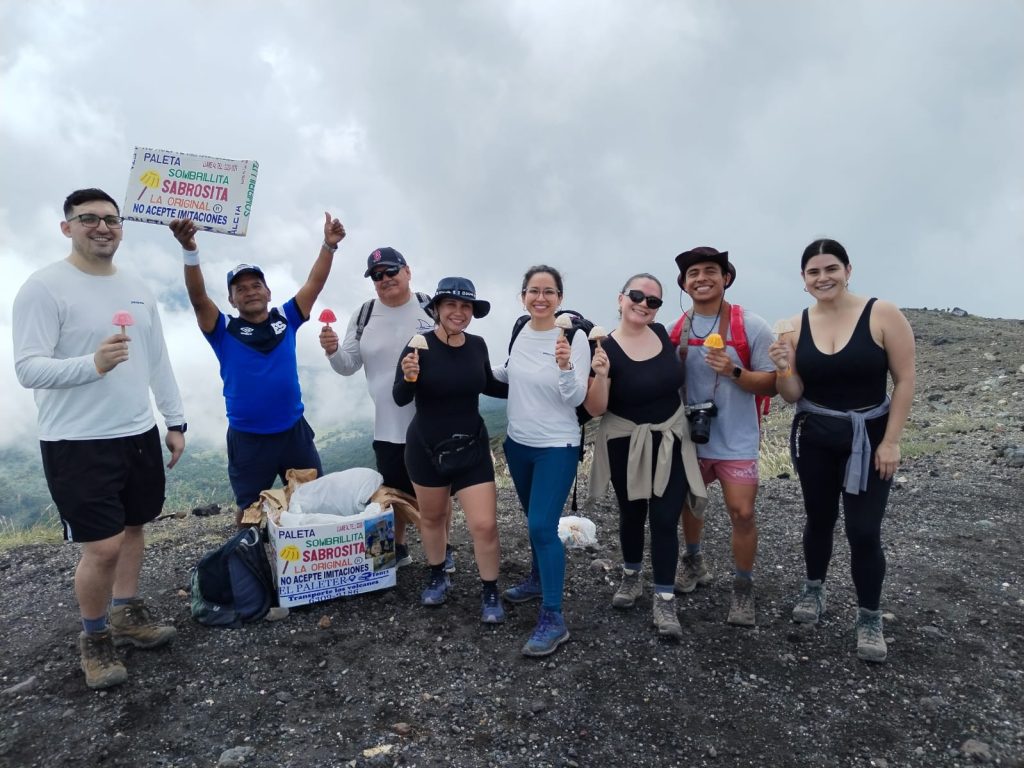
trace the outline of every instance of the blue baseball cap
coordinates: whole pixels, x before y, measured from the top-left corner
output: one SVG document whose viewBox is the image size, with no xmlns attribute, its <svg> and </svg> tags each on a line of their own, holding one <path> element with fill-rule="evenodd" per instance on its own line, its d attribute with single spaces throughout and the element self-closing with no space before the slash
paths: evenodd
<svg viewBox="0 0 1024 768">
<path fill-rule="evenodd" d="M 258 265 L 246 264 L 240 264 L 227 273 L 227 285 L 230 293 L 230 288 L 234 280 L 238 277 L 244 274 L 249 273 L 255 274 L 266 284 L 265 276 L 262 270 Z"/>
</svg>

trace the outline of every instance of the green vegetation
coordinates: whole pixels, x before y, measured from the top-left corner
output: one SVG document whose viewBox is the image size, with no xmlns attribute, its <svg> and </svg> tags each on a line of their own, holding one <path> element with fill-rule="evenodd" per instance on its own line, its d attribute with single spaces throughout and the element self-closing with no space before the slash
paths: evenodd
<svg viewBox="0 0 1024 768">
<path fill-rule="evenodd" d="M 59 521 L 46 485 L 38 449 L 34 444 L 32 449 L 7 449 L 0 452 L 0 460 L 4 469 L 0 479 L 0 547 L 11 546 L 10 540 L 21 537 L 35 537 L 19 542 L 25 544 L 41 540 L 41 536 L 51 536 L 55 542 L 62 538 Z M 196 507 L 216 503 L 225 506 L 234 502 L 226 471 L 227 461 L 224 450 L 200 450 L 190 447 L 173 470 L 167 473 L 165 513 L 186 512 Z M 325 473 L 358 466 L 375 467 L 371 428 L 367 425 L 349 431 L 321 434 L 317 441 Z M 500 446 L 506 426 L 504 401 L 483 397 L 481 401 L 481 409 L 494 445 Z"/>
</svg>

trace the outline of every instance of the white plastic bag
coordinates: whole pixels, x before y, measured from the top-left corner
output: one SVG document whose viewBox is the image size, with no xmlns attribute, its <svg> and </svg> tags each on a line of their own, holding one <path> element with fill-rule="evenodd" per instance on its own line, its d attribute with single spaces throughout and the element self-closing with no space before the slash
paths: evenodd
<svg viewBox="0 0 1024 768">
<path fill-rule="evenodd" d="M 337 515 L 330 514 L 304 513 L 301 509 L 301 504 L 298 508 L 293 504 L 288 510 L 281 512 L 278 526 L 284 528 L 301 528 L 320 525 L 334 525 L 338 523 Z M 364 512 L 368 514 L 379 514 L 383 511 L 378 503 L 371 503 L 365 507 Z"/>
<path fill-rule="evenodd" d="M 293 513 L 348 516 L 362 514 L 372 495 L 379 489 L 383 482 L 383 477 L 379 472 L 368 468 L 353 468 L 342 471 L 331 473 L 297 487 L 290 497 L 289 510 Z"/>
<path fill-rule="evenodd" d="M 590 519 L 577 516 L 568 516 L 560 518 L 558 528 L 558 535 L 560 539 L 567 548 L 581 548 L 597 545 L 596 526 Z"/>
</svg>

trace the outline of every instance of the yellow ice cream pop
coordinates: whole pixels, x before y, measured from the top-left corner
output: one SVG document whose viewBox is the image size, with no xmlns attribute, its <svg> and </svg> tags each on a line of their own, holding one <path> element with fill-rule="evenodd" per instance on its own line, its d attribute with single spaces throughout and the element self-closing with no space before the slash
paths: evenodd
<svg viewBox="0 0 1024 768">
<path fill-rule="evenodd" d="M 704 346 L 710 349 L 723 349 L 725 345 L 721 335 L 717 333 L 710 333 L 703 342 L 703 346 Z"/>
</svg>

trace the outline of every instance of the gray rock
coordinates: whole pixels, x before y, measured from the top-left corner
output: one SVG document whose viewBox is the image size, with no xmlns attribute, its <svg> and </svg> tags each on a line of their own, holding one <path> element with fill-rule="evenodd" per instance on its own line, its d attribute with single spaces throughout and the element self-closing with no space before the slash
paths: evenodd
<svg viewBox="0 0 1024 768">
<path fill-rule="evenodd" d="M 254 756 L 256 752 L 255 748 L 250 746 L 241 746 L 228 749 L 221 753 L 217 763 L 218 768 L 237 768 L 245 763 L 247 759 Z"/>
<path fill-rule="evenodd" d="M 1024 467 L 1024 447 L 1020 446 L 1008 446 L 1003 451 L 1003 455 L 1006 460 L 1007 466 L 1015 468 L 1020 468 Z"/>
<path fill-rule="evenodd" d="M 36 686 L 38 681 L 36 676 L 34 675 L 18 683 L 3 690 L 2 693 L 5 695 L 15 696 L 28 691 L 32 689 Z"/>
<path fill-rule="evenodd" d="M 972 759 L 976 762 L 988 763 L 993 759 L 989 745 L 976 739 L 968 739 L 961 745 L 960 750 L 964 757 Z"/>
</svg>

